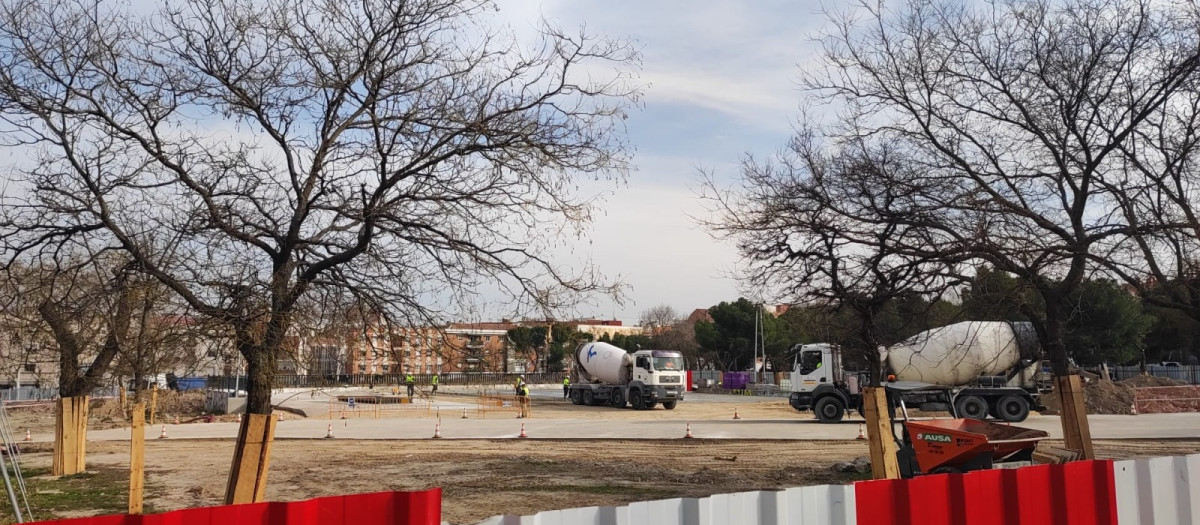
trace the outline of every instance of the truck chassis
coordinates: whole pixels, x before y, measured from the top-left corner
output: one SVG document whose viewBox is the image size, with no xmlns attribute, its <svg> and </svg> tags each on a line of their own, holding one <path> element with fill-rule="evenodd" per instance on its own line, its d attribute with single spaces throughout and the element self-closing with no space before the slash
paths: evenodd
<svg viewBox="0 0 1200 525">
<path fill-rule="evenodd" d="M 1040 409 L 1037 399 L 1024 389 L 1016 387 L 967 387 L 955 390 L 952 400 L 955 410 L 961 417 L 980 420 L 984 420 L 990 417 L 1008 422 L 1021 422 L 1027 418 L 1031 409 Z M 810 392 L 792 392 L 789 399 L 789 404 L 798 411 L 813 410 L 818 420 L 824 423 L 836 423 L 843 419 L 847 410 L 852 409 L 862 413 L 862 394 L 852 394 L 829 384 L 822 384 Z M 923 404 L 934 402 L 920 397 L 920 393 L 904 398 L 905 403 L 911 407 L 919 407 Z"/>
</svg>

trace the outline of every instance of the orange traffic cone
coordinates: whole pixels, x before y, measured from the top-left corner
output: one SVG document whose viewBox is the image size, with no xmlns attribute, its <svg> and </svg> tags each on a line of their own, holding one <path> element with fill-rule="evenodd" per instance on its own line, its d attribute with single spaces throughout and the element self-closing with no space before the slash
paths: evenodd
<svg viewBox="0 0 1200 525">
<path fill-rule="evenodd" d="M 325 437 L 326 438 L 334 438 L 334 435 L 332 431 L 332 424 L 329 424 L 327 428 L 327 433 Z"/>
<path fill-rule="evenodd" d="M 236 423 L 241 423 L 242 421 L 242 417 L 240 413 L 237 413 L 236 418 Z"/>
<path fill-rule="evenodd" d="M 165 425 L 162 425 L 160 434 L 159 439 L 163 439 L 168 438 L 167 431 L 166 433 Z"/>
<path fill-rule="evenodd" d="M 277 416 L 277 421 L 281 422 L 284 420 L 282 411 L 280 411 Z"/>
<path fill-rule="evenodd" d="M 740 420 L 741 418 L 736 407 L 735 408 L 734 414 L 732 419 L 736 420 Z"/>
<path fill-rule="evenodd" d="M 31 434 L 29 429 L 27 429 L 26 434 L 24 440 L 25 441 L 27 442 L 32 441 Z"/>
<path fill-rule="evenodd" d="M 860 422 L 858 437 L 855 439 L 860 440 L 866 440 L 867 438 L 865 431 L 865 425 L 861 423 Z"/>
<path fill-rule="evenodd" d="M 174 424 L 179 425 L 180 423 L 180 419 L 178 415 L 176 415 L 174 420 Z"/>
<path fill-rule="evenodd" d="M 467 412 L 467 410 L 464 406 L 462 414 L 461 419 L 468 419 Z"/>
<path fill-rule="evenodd" d="M 525 425 L 523 422 L 521 425 L 521 429 L 520 433 L 519 438 L 526 438 L 528 437 L 526 432 Z"/>
<path fill-rule="evenodd" d="M 436 439 L 441 438 L 440 433 L 440 423 L 435 423 L 435 432 L 432 438 Z"/>
<path fill-rule="evenodd" d="M 684 437 L 685 439 L 689 439 L 694 438 L 690 426 L 690 421 L 686 426 L 686 433 Z"/>
</svg>

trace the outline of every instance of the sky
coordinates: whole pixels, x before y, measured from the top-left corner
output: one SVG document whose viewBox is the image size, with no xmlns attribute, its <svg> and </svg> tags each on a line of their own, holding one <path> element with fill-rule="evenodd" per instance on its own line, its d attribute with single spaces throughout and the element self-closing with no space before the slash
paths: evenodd
<svg viewBox="0 0 1200 525">
<path fill-rule="evenodd" d="M 817 46 L 811 40 L 825 22 L 818 3 L 810 0 L 756 0 L 752 2 L 693 0 L 687 2 L 656 0 L 502 0 L 499 13 L 517 29 L 533 27 L 541 16 L 567 29 L 585 27 L 589 32 L 632 41 L 642 54 L 640 82 L 646 86 L 642 109 L 633 113 L 627 123 L 636 169 L 626 184 L 610 186 L 603 211 L 594 218 L 589 246 L 581 248 L 607 277 L 616 278 L 628 286 L 623 305 L 607 300 L 580 309 L 578 315 L 617 319 L 635 325 L 643 311 L 659 305 L 669 305 L 682 315 L 739 297 L 738 256 L 733 246 L 714 239 L 691 218 L 705 215 L 705 207 L 697 197 L 701 169 L 713 172 L 718 178 L 732 183 L 739 175 L 739 163 L 748 153 L 760 158 L 778 151 L 789 139 L 805 94 L 799 88 L 800 64 L 813 60 Z"/>
</svg>

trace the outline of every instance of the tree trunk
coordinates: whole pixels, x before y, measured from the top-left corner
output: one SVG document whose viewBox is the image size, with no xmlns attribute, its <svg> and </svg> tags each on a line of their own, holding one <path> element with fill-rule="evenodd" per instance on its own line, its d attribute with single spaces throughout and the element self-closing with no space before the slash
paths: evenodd
<svg viewBox="0 0 1200 525">
<path fill-rule="evenodd" d="M 243 342 L 243 355 L 247 361 L 247 415 L 240 426 L 227 486 L 226 505 L 264 501 L 271 445 L 276 421 L 271 417 L 272 410 L 271 395 L 276 373 L 277 350 Z"/>
<path fill-rule="evenodd" d="M 52 462 L 51 475 L 58 476 L 77 474 L 86 471 L 85 456 L 89 396 L 61 397 L 56 403 L 56 423 Z"/>
<path fill-rule="evenodd" d="M 886 390 L 881 387 L 867 387 L 862 390 L 863 402 L 863 415 L 866 420 L 868 443 L 873 479 L 900 479 L 900 474 L 896 443 L 891 431 L 892 421 L 887 407 Z"/>
<path fill-rule="evenodd" d="M 1094 455 L 1086 406 L 1081 382 L 1079 376 L 1071 374 L 1064 340 L 1066 316 L 1062 302 L 1047 300 L 1046 307 L 1044 347 L 1049 354 L 1055 378 L 1055 384 L 1062 406 L 1060 417 L 1066 448 L 1079 451 L 1082 459 L 1094 459 Z"/>
<path fill-rule="evenodd" d="M 265 499 L 265 494 L 271 447 L 275 426 L 275 419 L 268 414 L 248 413 L 240 427 L 230 472 L 225 499 L 225 504 L 236 504 L 260 502 Z"/>
</svg>

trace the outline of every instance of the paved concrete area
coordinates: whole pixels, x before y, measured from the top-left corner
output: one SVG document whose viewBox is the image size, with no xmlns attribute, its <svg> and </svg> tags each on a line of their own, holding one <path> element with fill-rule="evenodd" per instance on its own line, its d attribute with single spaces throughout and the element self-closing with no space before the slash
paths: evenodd
<svg viewBox="0 0 1200 525">
<path fill-rule="evenodd" d="M 461 419 L 461 412 L 443 409 L 440 429 L 443 439 L 489 439 L 516 438 L 524 421 L 529 439 L 650 439 L 683 438 L 687 422 L 680 420 L 559 419 L 518 419 L 506 414 L 490 414 L 483 418 Z M 722 439 L 850 440 L 857 436 L 860 420 L 852 420 L 838 424 L 822 424 L 798 414 L 796 420 L 778 419 L 706 420 L 689 422 L 696 438 Z M 323 439 L 330 424 L 336 439 L 431 439 L 437 419 L 431 417 L 406 419 L 325 419 L 287 420 L 277 424 L 276 437 L 282 439 Z M 1200 439 L 1200 412 L 1182 414 L 1096 415 L 1090 417 L 1093 439 Z M 234 439 L 237 429 L 237 423 L 165 424 L 168 438 Z M 1046 430 L 1053 438 L 1061 438 L 1060 420 L 1055 416 L 1034 416 L 1018 426 Z M 99 441 L 129 440 L 130 429 L 89 431 L 88 440 Z M 162 427 L 157 425 L 146 429 L 146 439 L 157 440 Z M 51 436 L 34 434 L 34 441 L 49 441 Z"/>
</svg>

